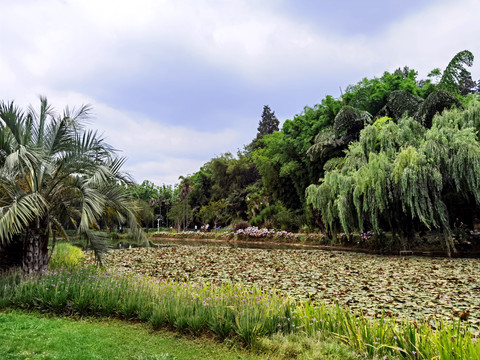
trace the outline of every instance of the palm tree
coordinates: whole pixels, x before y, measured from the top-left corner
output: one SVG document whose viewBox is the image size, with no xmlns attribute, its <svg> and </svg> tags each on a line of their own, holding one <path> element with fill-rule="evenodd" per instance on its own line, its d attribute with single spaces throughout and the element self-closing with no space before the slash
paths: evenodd
<svg viewBox="0 0 480 360">
<path fill-rule="evenodd" d="M 85 120 L 89 117 L 90 106 L 83 106 L 78 109 L 65 109 L 61 115 L 57 114 L 44 97 L 40 97 L 40 110 L 30 107 L 25 111 L 11 103 L 0 102 L 0 248 L 14 242 L 21 242 L 23 246 L 21 265 L 25 274 L 40 273 L 46 269 L 49 261 L 48 250 L 49 235 L 56 233 L 67 239 L 66 226 L 75 226 L 78 235 L 84 238 L 92 245 L 99 260 L 106 249 L 104 239 L 99 232 L 98 221 L 106 211 L 117 218 L 120 223 L 128 222 L 137 239 L 147 239 L 137 224 L 135 210 L 133 203 L 121 185 L 130 182 L 129 176 L 119 171 L 125 160 L 116 157 L 114 149 L 110 146 L 95 132 L 84 128 Z"/>
<path fill-rule="evenodd" d="M 188 203 L 189 193 L 193 190 L 193 186 L 191 184 L 192 182 L 190 178 L 181 176 L 179 178 L 181 181 L 180 198 L 184 201 L 185 209 L 185 213 L 184 230 L 186 230 L 188 225 Z"/>
</svg>

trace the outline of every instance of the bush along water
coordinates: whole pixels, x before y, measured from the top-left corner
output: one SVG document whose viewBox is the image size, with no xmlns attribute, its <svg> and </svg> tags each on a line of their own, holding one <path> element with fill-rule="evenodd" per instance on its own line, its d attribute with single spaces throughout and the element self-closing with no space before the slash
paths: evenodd
<svg viewBox="0 0 480 360">
<path fill-rule="evenodd" d="M 49 262 L 49 269 L 62 268 L 72 268 L 79 265 L 81 260 L 83 257 L 83 251 L 78 247 L 72 245 L 68 243 L 58 243 L 55 247 L 52 255 Z"/>
<path fill-rule="evenodd" d="M 324 244 L 326 239 L 325 234 L 302 234 L 263 228 L 259 228 L 255 226 L 247 226 L 249 227 L 244 227 L 229 229 L 224 229 L 218 232 L 186 231 L 178 233 L 166 232 L 156 232 L 152 234 L 152 238 L 167 238 L 190 239 L 219 239 L 226 240 L 257 241 L 268 240 L 278 242 L 292 242 L 294 243 L 307 242 L 319 244 Z"/>
<path fill-rule="evenodd" d="M 181 332 L 195 334 L 209 332 L 222 339 L 235 337 L 247 346 L 253 345 L 259 338 L 279 334 L 302 334 L 312 337 L 322 333 L 332 333 L 366 357 L 418 359 L 480 359 L 480 345 L 473 331 L 459 322 L 425 321 L 421 322 L 395 321 L 386 318 L 370 319 L 338 306 L 314 305 L 309 302 L 295 303 L 271 290 L 265 291 L 253 286 L 249 288 L 233 284 L 221 285 L 165 282 L 147 277 L 114 274 L 89 267 L 75 270 L 61 269 L 48 271 L 40 278 L 24 278 L 19 274 L 11 274 L 0 277 L 0 307 L 26 308 L 65 314 L 113 316 L 150 322 L 154 328 L 169 326 Z"/>
</svg>

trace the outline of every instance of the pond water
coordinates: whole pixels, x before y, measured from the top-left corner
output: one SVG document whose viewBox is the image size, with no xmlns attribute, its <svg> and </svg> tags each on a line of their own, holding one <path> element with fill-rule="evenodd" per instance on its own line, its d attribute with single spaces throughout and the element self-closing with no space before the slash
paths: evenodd
<svg viewBox="0 0 480 360">
<path fill-rule="evenodd" d="M 138 248 L 111 252 L 104 257 L 104 262 L 115 272 L 150 276 L 159 279 L 170 281 L 201 283 L 237 283 L 249 286 L 253 284 L 266 289 L 272 288 L 299 301 L 308 300 L 345 305 L 355 311 L 361 311 L 369 316 L 379 316 L 382 312 L 400 318 L 421 318 L 425 316 L 441 316 L 447 319 L 458 319 L 458 314 L 469 310 L 470 316 L 468 320 L 476 328 L 480 327 L 480 281 L 478 276 L 480 269 L 480 259 L 455 259 L 412 256 L 382 256 L 349 252 L 323 251 L 318 246 L 303 247 L 298 245 L 212 241 L 163 239 L 156 248 Z M 87 262 L 94 263 L 94 257 L 90 252 Z"/>
<path fill-rule="evenodd" d="M 217 240 L 195 239 L 175 239 L 153 238 L 153 241 L 157 247 L 167 247 L 183 245 L 188 246 L 202 246 L 217 247 L 240 248 L 263 249 L 267 249 L 296 250 L 300 249 L 305 250 L 326 250 L 322 247 L 313 245 L 295 244 L 287 244 L 266 242 L 242 241 L 229 241 Z"/>
<path fill-rule="evenodd" d="M 439 249 L 407 251 L 388 253 L 371 249 L 366 249 L 350 247 L 332 246 L 305 244 L 281 243 L 255 241 L 234 241 L 206 239 L 183 239 L 161 238 L 152 238 L 153 243 L 158 247 L 187 246 L 197 246 L 218 247 L 254 249 L 289 250 L 307 250 L 330 251 L 340 251 L 362 253 L 395 256 L 412 256 L 410 255 L 429 257 L 447 257 L 445 250 Z M 452 258 L 480 258 L 480 246 L 472 248 L 464 249 L 457 245 L 457 252 L 452 254 Z"/>
</svg>

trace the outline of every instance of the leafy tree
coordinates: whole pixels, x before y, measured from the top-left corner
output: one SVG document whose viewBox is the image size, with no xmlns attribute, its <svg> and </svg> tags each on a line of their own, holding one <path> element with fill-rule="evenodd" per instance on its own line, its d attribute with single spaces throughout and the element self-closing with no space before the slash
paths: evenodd
<svg viewBox="0 0 480 360">
<path fill-rule="evenodd" d="M 434 79 L 434 83 L 437 84 L 440 80 L 442 76 L 442 72 L 439 67 L 434 69 L 426 76 L 430 79 Z"/>
<path fill-rule="evenodd" d="M 179 199 L 171 205 L 171 207 L 166 216 L 171 220 L 172 220 L 178 233 L 180 232 L 182 225 L 185 226 L 185 222 L 189 223 L 191 221 L 193 212 L 191 208 L 186 199 L 181 200 Z"/>
<path fill-rule="evenodd" d="M 253 217 L 250 222 L 254 226 L 262 226 L 268 228 L 274 228 L 291 231 L 296 231 L 304 222 L 301 223 L 298 221 L 299 217 L 292 210 L 288 209 L 278 200 L 275 204 L 271 205 L 266 205 L 257 216 Z"/>
<path fill-rule="evenodd" d="M 157 198 L 159 194 L 159 187 L 153 183 L 145 179 L 141 184 L 133 184 L 127 187 L 127 192 L 131 194 L 134 198 L 140 199 L 148 203 L 152 198 Z"/>
<path fill-rule="evenodd" d="M 459 91 L 461 96 L 466 96 L 469 94 L 479 94 L 480 92 L 480 81 L 477 81 L 477 82 L 473 80 L 471 74 L 467 71 L 463 71 L 460 73 L 459 82 Z"/>
<path fill-rule="evenodd" d="M 421 97 L 414 95 L 406 91 L 400 90 L 394 90 L 389 96 L 386 105 L 377 113 L 376 118 L 384 117 L 385 116 L 390 117 L 396 120 L 400 119 L 406 112 L 411 116 L 415 115 L 424 101 Z"/>
<path fill-rule="evenodd" d="M 364 126 L 371 118 L 371 114 L 365 111 L 361 111 L 357 109 L 353 108 L 349 106 L 344 106 L 339 112 L 335 118 L 333 126 L 334 133 L 336 138 L 344 137 L 353 138 L 357 137 L 360 131 Z"/>
<path fill-rule="evenodd" d="M 212 201 L 224 200 L 228 205 L 228 211 L 230 219 L 245 219 L 247 216 L 247 207 L 246 198 L 248 194 L 247 188 L 258 180 L 259 176 L 251 157 L 249 154 L 243 154 L 239 152 L 236 157 L 230 153 L 226 153 L 212 159 L 201 168 L 200 171 L 190 177 L 194 185 L 189 198 L 190 205 L 195 209 L 200 209 Z"/>
<path fill-rule="evenodd" d="M 369 112 L 371 115 L 376 116 L 379 111 L 386 105 L 390 95 L 394 91 L 404 91 L 416 96 L 424 98 L 433 91 L 433 85 L 430 80 L 419 82 L 417 80 L 417 72 L 407 67 L 403 69 L 397 69 L 394 73 L 384 72 L 383 77 L 370 79 L 365 78 L 358 83 L 347 88 L 344 98 L 346 104 L 357 109 Z"/>
<path fill-rule="evenodd" d="M 156 227 L 155 222 L 158 217 L 165 219 L 167 211 L 166 207 L 171 203 L 174 197 L 174 190 L 171 185 L 165 185 L 159 186 L 145 179 L 141 184 L 132 184 L 127 187 L 126 191 L 133 197 L 137 199 L 137 203 L 141 210 L 141 218 L 145 226 Z"/>
<path fill-rule="evenodd" d="M 412 238 L 416 223 L 440 231 L 443 235 L 445 245 L 449 254 L 454 249 L 451 228 L 451 215 L 446 205 L 446 195 L 452 193 L 471 200 L 477 206 L 480 202 L 480 184 L 478 176 L 480 169 L 480 144 L 477 133 L 480 128 L 480 102 L 476 101 L 470 104 L 466 110 L 454 109 L 435 117 L 431 128 L 427 129 L 412 118 L 403 118 L 397 123 L 380 118 L 378 123 L 369 126 L 362 130 L 359 141 L 350 144 L 343 163 L 336 168 L 327 172 L 319 185 L 310 185 L 306 191 L 307 201 L 320 210 L 326 226 L 333 236 L 342 229 L 347 233 L 354 231 L 362 231 L 373 229 L 377 234 L 383 230 L 391 230 L 394 235 L 399 234 L 405 247 Z"/>
<path fill-rule="evenodd" d="M 471 67 L 473 64 L 474 57 L 472 53 L 468 50 L 464 50 L 456 54 L 449 63 L 444 71 L 440 81 L 438 85 L 439 89 L 453 94 L 459 94 L 459 89 L 463 78 L 470 76 L 470 72 L 464 67 Z"/>
<path fill-rule="evenodd" d="M 39 273 L 46 269 L 49 260 L 47 247 L 50 235 L 57 233 L 68 239 L 64 226 L 73 225 L 77 230 L 78 234 L 86 239 L 93 247 L 99 259 L 104 248 L 102 238 L 97 231 L 99 227 L 98 223 L 107 208 L 120 224 L 127 221 L 136 238 L 148 243 L 137 222 L 135 205 L 120 184 L 130 183 L 129 177 L 120 171 L 124 160 L 116 157 L 114 151 L 96 132 L 84 129 L 84 122 L 88 117 L 90 109 L 87 105 L 77 109 L 66 108 L 62 115 L 57 114 L 45 98 L 41 98 L 39 111 L 31 107 L 25 111 L 10 103 L 0 102 L 0 246 L 4 247 L 11 243 L 21 243 L 23 247 L 21 264 L 25 274 Z"/>
<path fill-rule="evenodd" d="M 249 218 L 253 218 L 257 216 L 266 206 L 269 206 L 269 197 L 265 193 L 265 189 L 259 181 L 246 189 L 248 194 L 246 198 L 248 209 L 248 214 Z"/>
<path fill-rule="evenodd" d="M 315 138 L 315 142 L 306 152 L 310 159 L 320 161 L 322 168 L 324 163 L 333 158 L 341 156 L 343 152 L 352 141 L 357 140 L 361 130 L 366 123 L 370 122 L 371 116 L 368 112 L 359 110 L 345 105 L 338 113 L 335 118 L 333 126 L 327 127 L 321 130 Z"/>
<path fill-rule="evenodd" d="M 261 175 L 262 187 L 264 188 L 263 195 L 267 197 L 269 202 L 274 202 L 280 200 L 298 208 L 299 199 L 293 191 L 294 185 L 289 175 L 293 174 L 296 170 L 301 171 L 300 166 L 298 166 L 298 162 L 291 158 L 291 155 L 297 155 L 287 150 L 287 140 L 284 132 L 277 132 L 267 136 L 262 140 L 266 147 L 257 149 L 252 156 L 255 162 L 256 167 Z"/>
<path fill-rule="evenodd" d="M 269 197 L 269 202 L 274 203 L 279 201 L 288 209 L 301 213 L 305 212 L 305 188 L 320 176 L 323 167 L 310 161 L 305 155 L 307 151 L 313 144 L 314 138 L 321 130 L 333 125 L 335 117 L 342 106 L 342 101 L 334 99 L 329 95 L 322 102 L 314 107 L 305 107 L 303 112 L 295 116 L 293 120 L 285 120 L 281 132 L 276 132 L 270 135 L 266 135 L 262 140 L 265 145 L 264 149 L 257 149 L 252 155 L 256 166 L 262 178 L 263 191 L 261 195 Z"/>
<path fill-rule="evenodd" d="M 422 122 L 427 128 L 431 127 L 434 116 L 439 113 L 454 106 L 461 107 L 460 101 L 453 95 L 447 92 L 439 90 L 441 91 L 436 91 L 428 96 L 426 100 L 422 103 L 415 115 L 416 120 Z"/>
<path fill-rule="evenodd" d="M 279 131 L 279 121 L 268 105 L 264 105 L 262 116 L 257 129 L 257 133 L 256 137 L 250 144 L 245 147 L 248 153 L 258 148 L 263 146 L 260 140 L 266 135 L 272 134 L 276 131 Z"/>
<path fill-rule="evenodd" d="M 226 215 L 225 211 L 228 205 L 228 203 L 223 200 L 219 200 L 217 201 L 212 201 L 205 205 L 200 209 L 199 214 L 203 221 L 203 224 L 206 224 L 212 222 L 214 223 L 214 229 L 216 230 L 218 223 L 224 219 Z"/>
<path fill-rule="evenodd" d="M 212 196 L 212 189 L 213 183 L 212 174 L 207 164 L 203 165 L 198 172 L 194 173 L 191 177 L 193 185 L 193 188 L 189 196 L 190 198 L 190 202 L 194 208 L 201 208 L 201 206 L 208 204 Z"/>
</svg>

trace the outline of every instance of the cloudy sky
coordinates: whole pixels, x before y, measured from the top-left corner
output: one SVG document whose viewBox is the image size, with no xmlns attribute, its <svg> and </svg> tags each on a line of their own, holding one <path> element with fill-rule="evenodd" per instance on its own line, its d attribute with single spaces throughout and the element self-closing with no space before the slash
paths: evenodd
<svg viewBox="0 0 480 360">
<path fill-rule="evenodd" d="M 406 65 L 417 70 L 422 79 L 435 67 L 444 68 L 455 54 L 466 49 L 480 57 L 479 0 L 341 0 L 337 1 L 311 0 L 43 0 L 0 0 L 0 99 L 24 106 L 38 103 L 38 95 L 45 95 L 59 111 L 65 106 L 93 105 L 94 111 L 90 126 L 100 131 L 128 159 L 125 167 L 138 182 L 148 179 L 159 185 L 176 183 L 180 175 L 192 174 L 213 157 L 228 151 L 235 153 L 255 137 L 263 106 L 268 104 L 280 120 L 291 119 L 307 105 L 313 106 L 328 94 L 340 97 L 340 88 Z M 474 79 L 480 79 L 479 57 L 471 70 Z"/>
</svg>

